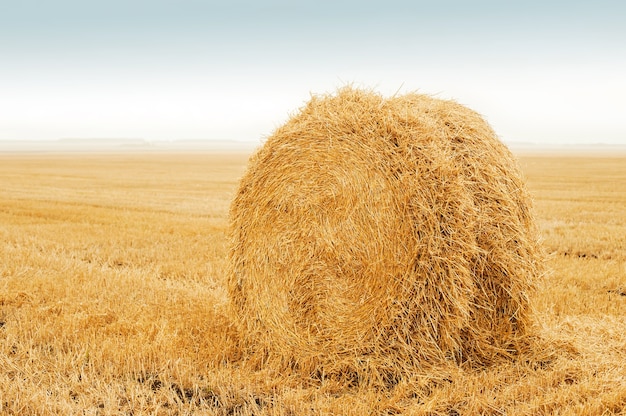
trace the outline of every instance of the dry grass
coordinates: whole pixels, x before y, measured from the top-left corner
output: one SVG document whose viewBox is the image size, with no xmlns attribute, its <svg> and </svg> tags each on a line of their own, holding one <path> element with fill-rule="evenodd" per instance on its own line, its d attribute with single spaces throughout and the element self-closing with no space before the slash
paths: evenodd
<svg viewBox="0 0 626 416">
<path fill-rule="evenodd" d="M 520 161 L 535 202 L 540 230 L 550 256 L 548 280 L 534 299 L 540 335 L 562 348 L 555 359 L 548 350 L 544 361 L 539 354 L 531 360 L 473 369 L 454 368 L 437 378 L 418 378 L 386 390 L 347 388 L 329 379 L 311 387 L 288 373 L 276 374 L 269 370 L 249 371 L 242 363 L 239 341 L 224 314 L 226 302 L 226 236 L 228 208 L 248 159 L 247 155 L 0 155 L 0 414 L 38 415 L 77 414 L 175 415 L 182 414 L 299 415 L 303 414 L 514 415 L 561 414 L 592 415 L 626 414 L 626 156 L 592 157 L 523 156 Z"/>
<path fill-rule="evenodd" d="M 230 210 L 232 225 L 232 271 L 229 275 L 229 287 L 242 335 L 252 352 L 251 359 L 262 366 L 298 372 L 306 379 L 334 378 L 351 384 L 390 387 L 402 379 L 417 377 L 439 377 L 437 370 L 450 364 L 478 368 L 528 351 L 531 322 L 528 301 L 542 272 L 543 259 L 524 181 L 513 157 L 478 113 L 456 103 L 413 93 L 386 99 L 374 92 L 346 87 L 331 95 L 315 97 L 272 135 L 253 157 Z"/>
</svg>

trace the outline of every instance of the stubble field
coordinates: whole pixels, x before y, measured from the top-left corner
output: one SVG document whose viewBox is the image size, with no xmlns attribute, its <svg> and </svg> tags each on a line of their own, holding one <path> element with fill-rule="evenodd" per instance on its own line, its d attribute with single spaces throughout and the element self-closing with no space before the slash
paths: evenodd
<svg viewBox="0 0 626 416">
<path fill-rule="evenodd" d="M 601 415 L 626 414 L 626 155 L 523 155 L 519 159 L 535 201 L 535 209 L 548 257 L 548 273 L 534 302 L 539 333 L 547 349 L 497 367 L 470 370 L 451 367 L 444 377 L 422 377 L 383 391 L 337 385 L 330 381 L 305 383 L 290 374 L 275 374 L 247 366 L 226 313 L 228 299 L 225 287 L 228 207 L 247 162 L 248 154 L 126 154 L 0 154 L 0 414 L 17 415 L 240 415 L 363 415 L 367 414 L 462 415 Z"/>
</svg>

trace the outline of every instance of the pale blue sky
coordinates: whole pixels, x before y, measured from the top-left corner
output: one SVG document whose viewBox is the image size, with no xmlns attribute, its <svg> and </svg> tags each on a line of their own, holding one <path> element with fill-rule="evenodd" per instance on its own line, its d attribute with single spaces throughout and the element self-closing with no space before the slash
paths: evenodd
<svg viewBox="0 0 626 416">
<path fill-rule="evenodd" d="M 626 144 L 626 2 L 620 1 L 387 1 L 373 2 L 348 0 L 324 1 L 136 1 L 0 0 L 0 140 L 47 140 L 61 138 L 133 137 L 149 140 L 201 139 L 257 141 L 268 135 L 309 98 L 309 94 L 330 92 L 347 83 L 374 88 L 385 94 L 416 90 L 461 102 L 482 113 L 506 142 L 534 142 L 539 144 L 602 143 Z"/>
</svg>

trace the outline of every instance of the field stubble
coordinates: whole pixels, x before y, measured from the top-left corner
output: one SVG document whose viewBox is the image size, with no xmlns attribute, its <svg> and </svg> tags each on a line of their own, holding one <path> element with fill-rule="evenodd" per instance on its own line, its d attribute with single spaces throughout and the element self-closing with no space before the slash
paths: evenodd
<svg viewBox="0 0 626 416">
<path fill-rule="evenodd" d="M 338 385 L 331 380 L 303 385 L 293 376 L 246 368 L 237 338 L 225 314 L 226 235 L 228 207 L 249 155 L 243 154 L 0 155 L 0 414 L 158 414 L 277 415 L 326 414 L 505 415 L 571 414 L 588 415 L 625 414 L 626 404 L 626 156 L 527 155 L 521 157 L 547 252 L 550 272 L 534 302 L 540 333 L 558 352 L 477 371 L 450 367 L 442 377 L 419 377 L 382 392 Z"/>
</svg>

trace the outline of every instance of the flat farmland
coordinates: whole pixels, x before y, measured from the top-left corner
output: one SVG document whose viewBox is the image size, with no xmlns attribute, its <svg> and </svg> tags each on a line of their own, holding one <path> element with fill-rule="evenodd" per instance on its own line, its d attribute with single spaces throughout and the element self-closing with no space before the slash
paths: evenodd
<svg viewBox="0 0 626 416">
<path fill-rule="evenodd" d="M 534 200 L 535 214 L 546 252 L 548 271 L 533 302 L 538 333 L 547 348 L 510 363 L 479 369 L 450 368 L 445 378 L 425 378 L 423 383 L 401 383 L 386 391 L 338 385 L 331 381 L 303 383 L 298 377 L 248 367 L 239 340 L 228 316 L 226 287 L 228 208 L 249 157 L 248 153 L 209 153 L 39 154 L 0 154 L 0 415 L 355 415 L 378 414 L 441 415 L 626 415 L 626 155 L 528 154 L 518 156 Z"/>
</svg>

